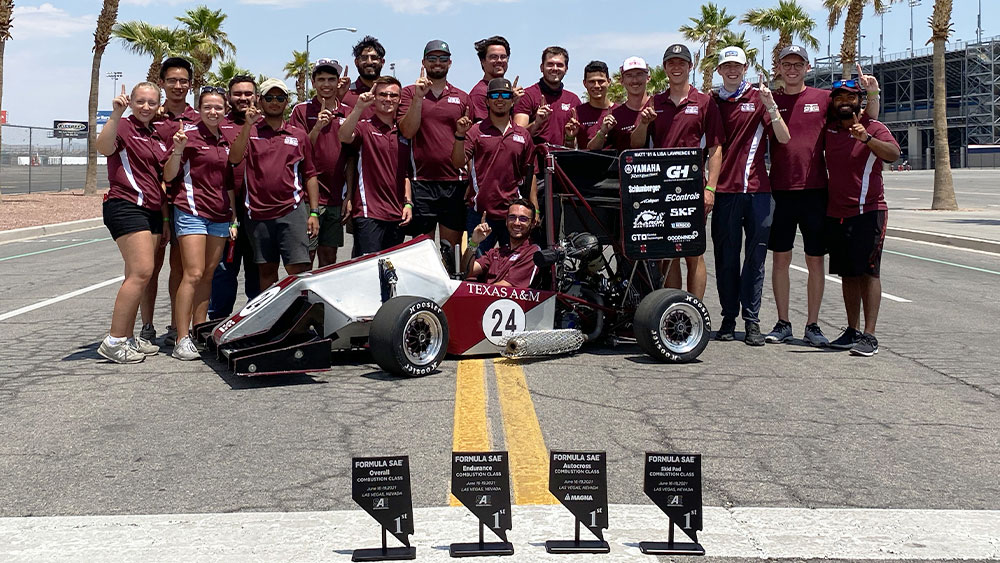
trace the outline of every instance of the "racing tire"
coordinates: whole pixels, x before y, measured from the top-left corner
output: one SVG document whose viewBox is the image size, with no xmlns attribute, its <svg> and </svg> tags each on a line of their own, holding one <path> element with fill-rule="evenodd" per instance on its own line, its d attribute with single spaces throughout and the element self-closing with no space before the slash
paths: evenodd
<svg viewBox="0 0 1000 563">
<path fill-rule="evenodd" d="M 694 295 L 678 289 L 657 289 L 642 299 L 636 311 L 634 319 L 634 335 L 641 349 L 647 354 L 655 359 L 672 363 L 684 363 L 693 361 L 701 354 L 707 345 L 711 335 L 711 322 L 709 312 L 703 303 Z"/>
<path fill-rule="evenodd" d="M 428 375 L 436 370 L 448 351 L 449 331 L 446 317 L 441 307 L 429 299 L 410 296 L 397 296 L 385 302 L 374 316 L 369 333 L 369 348 L 376 362 L 382 370 L 395 375 L 412 377 Z"/>
</svg>

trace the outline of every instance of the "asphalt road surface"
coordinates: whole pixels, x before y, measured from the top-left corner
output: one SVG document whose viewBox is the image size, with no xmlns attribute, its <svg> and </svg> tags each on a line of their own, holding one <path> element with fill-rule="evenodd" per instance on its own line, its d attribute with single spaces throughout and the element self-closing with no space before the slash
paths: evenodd
<svg viewBox="0 0 1000 563">
<path fill-rule="evenodd" d="M 350 499 L 350 457 L 409 454 L 417 518 L 425 522 L 423 556 L 448 557 L 432 541 L 472 541 L 476 527 L 449 496 L 450 450 L 509 450 L 516 527 L 536 554 L 518 560 L 543 559 L 542 532 L 571 538 L 572 518 L 547 492 L 547 450 L 607 451 L 612 527 L 619 530 L 611 560 L 645 560 L 626 538 L 663 539 L 665 523 L 641 491 L 644 451 L 702 453 L 707 527 L 701 536 L 712 561 L 807 560 L 835 557 L 813 545 L 839 522 L 898 522 L 846 560 L 997 559 L 1000 555 L 1000 375 L 996 320 L 1000 315 L 1000 255 L 889 238 L 882 266 L 883 297 L 878 329 L 881 352 L 871 360 L 809 347 L 800 342 L 751 349 L 741 342 L 711 343 L 697 362 L 685 365 L 657 365 L 630 344 L 541 361 L 446 360 L 439 373 L 413 380 L 387 376 L 363 353 L 339 354 L 333 371 L 302 377 L 243 379 L 230 376 L 218 362 L 180 362 L 163 353 L 131 367 L 108 364 L 95 351 L 108 326 L 123 263 L 105 228 L 0 245 L 0 335 L 0 429 L 0 529 L 53 542 L 51 554 L 0 538 L 0 551 L 15 560 L 79 560 L 104 538 L 111 546 L 96 559 L 130 559 L 114 532 L 150 525 L 156 515 L 209 514 L 217 517 L 161 517 L 211 542 L 266 543 L 267 531 L 251 534 L 255 521 L 271 532 L 319 522 L 324 550 L 297 553 L 300 560 L 346 560 L 352 548 L 378 544 L 378 527 Z M 894 533 L 908 534 L 924 518 L 954 537 L 980 530 L 979 539 L 941 549 L 921 535 L 900 539 L 899 549 L 878 549 Z M 838 284 L 828 280 L 820 324 L 831 339 L 846 322 Z M 805 260 L 796 252 L 792 277 L 792 322 L 799 337 L 805 321 Z M 710 252 L 707 303 L 716 324 L 720 318 Z M 776 319 L 768 279 L 761 316 L 765 332 Z M 262 547 L 256 560 L 295 559 L 286 552 L 271 553 Z M 155 317 L 160 331 L 169 321 L 165 295 Z M 200 556 L 183 551 L 175 560 Z"/>
</svg>

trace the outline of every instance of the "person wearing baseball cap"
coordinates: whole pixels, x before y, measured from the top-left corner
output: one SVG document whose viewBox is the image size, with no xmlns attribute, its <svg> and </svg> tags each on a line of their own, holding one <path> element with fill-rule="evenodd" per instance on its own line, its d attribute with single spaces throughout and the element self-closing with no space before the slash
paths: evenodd
<svg viewBox="0 0 1000 563">
<path fill-rule="evenodd" d="M 848 326 L 841 335 L 830 343 L 831 347 L 850 350 L 852 355 L 870 357 L 878 353 L 878 342 L 874 334 L 881 296 L 880 265 L 887 222 L 887 212 L 882 175 L 883 162 L 892 163 L 900 157 L 900 147 L 886 126 L 863 113 L 861 103 L 864 92 L 858 79 L 834 81 L 828 113 L 828 122 L 823 132 L 829 188 L 826 227 L 831 272 L 841 277 Z M 859 329 L 862 306 L 865 314 L 863 332 Z"/>
<path fill-rule="evenodd" d="M 703 164 L 705 184 L 703 195 L 705 216 L 711 213 L 722 160 L 722 144 L 724 137 L 719 109 L 712 97 L 700 91 L 688 82 L 693 63 L 690 50 L 682 44 L 673 44 L 664 51 L 663 63 L 670 85 L 666 91 L 652 97 L 642 110 L 631 134 L 631 148 L 648 146 L 659 148 L 706 148 L 707 158 Z M 703 255 L 684 257 L 687 268 L 687 291 L 703 300 L 707 281 L 707 271 Z M 668 263 L 664 287 L 681 288 L 681 277 L 679 261 L 671 259 Z"/>
<path fill-rule="evenodd" d="M 252 106 L 246 110 L 244 123 L 230 150 L 230 163 L 235 166 L 246 160 L 244 184 L 247 204 L 247 228 L 253 248 L 261 289 L 277 283 L 279 261 L 289 275 L 310 270 L 309 239 L 319 234 L 319 188 L 312 150 L 307 132 L 286 122 L 283 118 L 291 92 L 283 81 L 271 78 L 259 85 L 260 112 Z M 305 180 L 306 194 L 303 194 L 301 178 Z"/>
<path fill-rule="evenodd" d="M 587 149 L 591 141 L 605 124 L 605 119 L 611 120 L 611 113 L 617 105 L 607 97 L 610 84 L 610 74 L 607 64 L 602 61 L 592 61 L 585 66 L 583 83 L 588 95 L 588 100 L 573 108 L 570 120 L 564 128 L 565 145 L 576 148 Z"/>
<path fill-rule="evenodd" d="M 340 102 L 337 96 L 341 75 L 343 68 L 338 61 L 322 57 L 314 63 L 311 76 L 316 96 L 293 107 L 289 120 L 290 124 L 307 132 L 313 152 L 313 160 L 318 174 L 319 190 L 319 236 L 310 239 L 310 256 L 317 254 L 319 267 L 337 263 L 337 249 L 343 245 L 342 204 L 346 181 L 345 177 L 348 155 L 342 148 L 338 135 L 340 125 L 350 111 L 350 107 Z"/>
<path fill-rule="evenodd" d="M 797 229 L 801 233 L 807 271 L 807 315 L 803 338 L 810 345 L 822 347 L 830 344 L 817 322 L 825 285 L 825 258 L 826 250 L 824 230 L 828 193 L 823 141 L 829 103 L 829 91 L 806 86 L 804 80 L 811 68 L 808 50 L 798 45 L 788 45 L 779 52 L 777 69 L 784 86 L 773 94 L 780 114 L 788 126 L 791 139 L 787 144 L 771 143 L 769 176 L 775 208 L 767 247 L 772 251 L 771 278 L 778 319 L 772 330 L 765 338 L 770 343 L 786 342 L 794 337 L 789 312 L 790 268 Z M 866 112 L 872 119 L 878 117 L 877 82 L 870 76 L 875 92 L 874 98 L 869 94 Z"/>
<path fill-rule="evenodd" d="M 724 132 L 723 159 L 712 216 L 712 230 L 717 287 L 722 308 L 722 323 L 716 334 L 716 340 L 734 340 L 737 314 L 745 321 L 744 343 L 753 346 L 764 346 L 765 339 L 760 330 L 759 314 L 768 241 L 773 209 L 765 160 L 768 135 L 772 132 L 777 144 L 788 143 L 789 131 L 779 114 L 770 90 L 761 77 L 756 88 L 745 79 L 748 67 L 746 53 L 738 46 L 725 46 L 719 52 L 717 70 L 722 79 L 722 86 L 712 93 L 719 109 Z M 746 251 L 741 268 L 740 256 L 744 235 Z"/>
<path fill-rule="evenodd" d="M 398 112 L 400 132 L 412 166 L 411 186 L 413 205 L 413 220 L 407 230 L 413 236 L 428 234 L 433 238 L 434 231 L 438 229 L 441 241 L 448 241 L 452 246 L 459 245 L 466 221 L 465 197 L 468 186 L 468 178 L 464 169 L 454 166 L 451 159 L 451 150 L 456 123 L 461 116 L 472 113 L 468 94 L 447 81 L 452 62 L 450 48 L 446 41 L 432 40 L 426 44 L 419 77 L 415 83 L 403 88 Z"/>
<path fill-rule="evenodd" d="M 638 119 L 639 115 L 650 99 L 647 88 L 650 78 L 649 66 L 643 58 L 636 56 L 632 56 L 625 59 L 620 68 L 620 80 L 625 89 L 626 99 L 624 103 L 616 106 L 609 115 L 604 117 L 599 129 L 593 135 L 587 148 L 591 150 L 599 150 L 610 144 L 617 153 L 631 148 L 631 133 Z"/>
</svg>

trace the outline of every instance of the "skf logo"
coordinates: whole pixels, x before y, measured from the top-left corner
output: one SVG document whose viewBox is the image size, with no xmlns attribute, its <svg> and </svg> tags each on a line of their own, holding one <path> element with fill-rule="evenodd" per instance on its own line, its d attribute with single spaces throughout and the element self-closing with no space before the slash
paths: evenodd
<svg viewBox="0 0 1000 563">
<path fill-rule="evenodd" d="M 668 168 L 665 173 L 666 177 L 670 179 L 687 178 L 690 170 L 690 165 L 676 165 Z"/>
</svg>

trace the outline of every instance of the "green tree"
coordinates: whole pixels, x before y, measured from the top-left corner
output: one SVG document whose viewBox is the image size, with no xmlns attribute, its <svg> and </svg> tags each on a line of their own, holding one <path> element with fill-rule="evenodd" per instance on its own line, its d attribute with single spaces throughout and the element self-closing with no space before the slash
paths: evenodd
<svg viewBox="0 0 1000 563">
<path fill-rule="evenodd" d="M 827 27 L 831 30 L 839 24 L 841 17 L 844 17 L 844 32 L 840 52 L 840 56 L 842 67 L 842 77 L 849 78 L 857 61 L 857 45 L 864 8 L 869 5 L 873 6 L 875 14 L 880 15 L 886 13 L 890 5 L 899 0 L 824 0 L 824 6 L 828 11 Z"/>
<path fill-rule="evenodd" d="M 207 6 L 202 5 L 186 11 L 185 15 L 177 17 L 177 21 L 183 25 L 186 39 L 185 50 L 194 63 L 194 75 L 191 87 L 196 91 L 204 84 L 204 76 L 211 70 L 213 61 L 217 58 L 221 59 L 227 55 L 235 56 L 236 49 L 234 44 L 230 41 L 227 34 L 222 28 L 227 15 L 220 10 L 210 10 Z"/>
<path fill-rule="evenodd" d="M 236 76 L 241 75 L 252 75 L 251 71 L 243 68 L 238 65 L 234 59 L 227 59 L 219 63 L 217 67 L 217 72 L 208 72 L 204 78 L 207 85 L 213 85 L 227 87 L 230 80 Z"/>
<path fill-rule="evenodd" d="M 932 209 L 958 210 L 954 189 L 953 178 L 950 162 L 950 150 L 948 137 L 946 75 L 945 62 L 946 42 L 953 31 L 951 18 L 952 8 L 952 0 L 935 0 L 934 10 L 928 21 L 931 31 L 931 37 L 927 43 L 933 43 L 934 100 L 933 106 L 934 140 L 934 187 Z"/>
<path fill-rule="evenodd" d="M 298 51 L 292 50 L 292 59 L 286 63 L 283 69 L 285 72 L 285 78 L 295 78 L 295 88 L 298 101 L 306 101 L 306 83 L 307 77 L 311 69 L 307 53 L 303 51 Z"/>
<path fill-rule="evenodd" d="M 0 0 L 0 107 L 2 107 L 3 75 L 3 64 L 5 44 L 7 40 L 11 39 L 11 31 L 14 4 L 13 0 Z M 0 128 L 0 138 L 2 138 L 2 128 Z M 0 195 L 2 195 L 2 190 L 0 190 Z"/>
<path fill-rule="evenodd" d="M 116 21 L 119 5 L 119 0 L 103 0 L 102 9 L 98 17 L 94 37 L 93 55 L 88 106 L 88 133 L 87 154 L 88 158 L 84 190 L 85 195 L 93 195 L 96 191 L 97 158 L 96 147 L 96 116 L 99 94 L 100 66 L 103 54 L 110 40 L 112 29 Z"/>
<path fill-rule="evenodd" d="M 700 62 L 700 70 L 704 73 L 711 75 L 715 73 L 718 63 L 720 51 L 726 47 L 734 46 L 743 49 L 747 57 L 747 62 L 750 68 L 756 71 L 760 74 L 766 74 L 765 69 L 759 64 L 758 60 L 759 50 L 749 45 L 749 41 L 745 36 L 745 32 L 736 33 L 728 31 L 721 36 L 716 49 L 708 53 Z"/>
<path fill-rule="evenodd" d="M 700 43 L 706 55 L 703 61 L 708 58 L 708 53 L 713 53 L 717 50 L 719 41 L 735 19 L 735 16 L 727 13 L 725 8 L 720 8 L 715 4 L 710 2 L 701 6 L 701 18 L 689 18 L 693 25 L 682 25 L 679 29 L 686 39 Z M 714 67 L 706 71 L 703 63 L 702 68 L 703 76 L 702 91 L 708 92 L 712 86 Z"/>
<path fill-rule="evenodd" d="M 186 34 L 178 28 L 170 29 L 165 26 L 153 25 L 147 22 L 138 20 L 118 23 L 112 28 L 112 35 L 123 43 L 127 50 L 138 55 L 147 55 L 151 57 L 151 62 L 147 74 L 147 80 L 155 83 L 158 79 L 162 61 L 170 56 L 184 55 L 187 39 Z"/>
<path fill-rule="evenodd" d="M 774 32 L 778 34 L 778 40 L 773 49 L 770 68 L 777 74 L 778 64 L 778 56 L 781 50 L 790 45 L 798 38 L 806 47 L 813 49 L 819 49 L 820 43 L 812 33 L 816 23 L 806 10 L 794 0 L 779 0 L 779 6 L 765 9 L 761 8 L 748 10 L 741 19 L 740 23 L 749 25 L 758 32 Z M 762 67 L 767 65 L 762 56 Z"/>
</svg>

